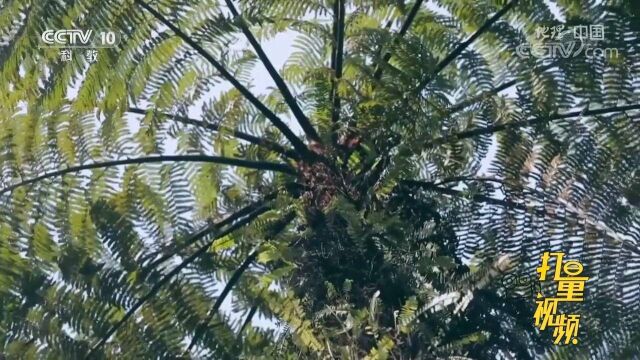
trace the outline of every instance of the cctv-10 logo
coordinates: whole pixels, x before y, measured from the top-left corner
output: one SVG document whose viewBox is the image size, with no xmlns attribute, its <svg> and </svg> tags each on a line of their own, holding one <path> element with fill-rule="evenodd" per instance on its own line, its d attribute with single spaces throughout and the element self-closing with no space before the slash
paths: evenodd
<svg viewBox="0 0 640 360">
<path fill-rule="evenodd" d="M 46 30 L 41 35 L 41 47 L 68 48 L 98 48 L 113 47 L 117 46 L 120 41 L 120 35 L 116 32 L 107 30 L 105 31 L 83 30 L 75 29 L 67 29 L 63 30 Z"/>
</svg>

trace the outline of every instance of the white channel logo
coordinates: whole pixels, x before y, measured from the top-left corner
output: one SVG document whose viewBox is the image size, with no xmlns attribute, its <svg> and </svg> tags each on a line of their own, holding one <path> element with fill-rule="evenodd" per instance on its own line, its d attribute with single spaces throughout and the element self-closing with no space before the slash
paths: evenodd
<svg viewBox="0 0 640 360">
<path fill-rule="evenodd" d="M 103 31 L 95 32 L 92 30 L 66 29 L 64 30 L 46 30 L 41 35 L 41 47 L 68 48 L 98 48 L 113 47 L 117 46 L 120 41 L 120 37 L 118 33 L 113 31 Z"/>
</svg>

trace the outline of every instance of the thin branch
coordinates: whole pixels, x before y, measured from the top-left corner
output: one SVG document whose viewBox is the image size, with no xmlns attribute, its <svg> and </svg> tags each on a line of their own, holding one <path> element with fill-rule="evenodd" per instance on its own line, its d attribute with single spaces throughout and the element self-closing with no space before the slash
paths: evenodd
<svg viewBox="0 0 640 360">
<path fill-rule="evenodd" d="M 278 153 L 293 159 L 299 159 L 299 155 L 291 149 L 286 149 L 281 145 L 273 141 L 235 130 L 232 130 L 230 133 L 232 136 L 256 145 L 261 146 Z M 156 112 L 161 115 L 170 118 L 175 121 L 185 124 L 199 127 L 218 132 L 225 128 L 217 124 L 200 120 L 198 120 L 187 117 L 161 112 Z M 148 110 L 132 107 L 130 107 L 127 111 L 131 113 L 145 115 L 150 112 L 155 112 L 154 110 Z"/>
<path fill-rule="evenodd" d="M 277 195 L 277 191 L 267 195 L 263 198 L 244 207 L 220 221 L 216 223 L 209 224 L 187 238 L 182 245 L 175 249 L 171 249 L 171 253 L 165 255 L 155 260 L 150 264 L 141 272 L 143 277 L 158 266 L 181 252 L 212 232 L 217 231 L 239 219 L 246 216 L 262 207 L 267 202 L 274 199 Z"/>
<path fill-rule="evenodd" d="M 516 79 L 509 81 L 504 83 L 494 88 L 472 97 L 466 100 L 460 102 L 447 109 L 446 114 L 449 115 L 453 114 L 471 105 L 484 100 L 491 97 L 513 86 L 517 83 Z"/>
<path fill-rule="evenodd" d="M 232 14 L 238 21 L 240 28 L 256 52 L 259 58 L 276 84 L 282 95 L 285 101 L 293 113 L 295 117 L 307 136 L 312 140 L 320 143 L 320 139 L 315 129 L 298 104 L 296 100 L 283 79 L 274 67 L 258 41 L 248 27 L 245 21 L 240 15 L 231 0 L 224 0 L 227 6 Z"/>
<path fill-rule="evenodd" d="M 397 36 L 393 41 L 394 45 L 401 38 L 404 36 L 412 24 L 424 0 L 416 0 L 400 30 Z M 384 67 L 390 59 L 392 55 L 391 52 L 386 52 L 382 60 L 381 64 L 379 64 L 375 72 L 373 77 L 377 80 L 381 79 L 382 74 Z"/>
<path fill-rule="evenodd" d="M 396 38 L 394 38 L 393 43 L 394 44 L 407 33 L 412 24 L 416 17 L 423 2 L 423 0 L 416 0 L 407 17 L 407 18 L 401 27 Z M 385 67 L 393 67 L 392 65 L 388 64 L 388 62 L 392 56 L 391 52 L 386 52 L 383 57 L 382 61 L 377 67 L 374 73 L 373 78 L 376 80 L 380 80 L 382 76 L 383 71 Z M 385 26 L 387 29 L 391 27 L 392 23 L 390 19 Z M 354 120 L 349 121 L 349 127 L 353 127 Z M 361 148 L 360 143 L 357 148 Z M 382 49 L 379 49 L 378 52 L 382 51 Z"/>
<path fill-rule="evenodd" d="M 334 119 L 334 115 L 335 99 L 337 95 L 337 84 L 338 82 L 336 76 L 337 46 L 337 39 L 339 18 L 340 11 L 339 0 L 333 0 L 333 15 L 332 28 L 331 49 L 330 68 L 333 74 L 331 80 L 330 98 L 331 108 L 331 138 L 332 144 L 337 144 L 338 139 L 338 135 L 337 131 L 338 127 L 337 122 L 338 119 Z"/>
<path fill-rule="evenodd" d="M 257 257 L 259 253 L 258 250 L 253 250 L 245 259 L 241 265 L 236 269 L 218 297 L 217 298 L 213 306 L 210 310 L 205 320 L 199 324 L 195 331 L 194 335 L 186 351 L 186 354 L 190 352 L 202 335 L 206 327 L 209 324 L 232 289 L 238 282 L 242 275 Z"/>
<path fill-rule="evenodd" d="M 491 177 L 479 176 L 466 176 L 457 176 L 449 177 L 435 181 L 408 181 L 407 184 L 408 184 L 425 188 L 431 188 L 444 189 L 443 185 L 454 183 L 467 182 L 479 182 L 499 184 L 504 192 L 505 187 L 515 187 L 520 190 L 540 196 L 545 197 L 545 194 L 539 190 L 517 184 L 511 183 L 504 180 Z M 514 203 L 516 207 L 508 207 L 512 209 L 528 210 L 530 208 L 524 207 L 518 207 L 519 203 Z M 554 205 L 559 206 L 564 206 L 564 205 L 554 202 Z M 482 200 L 492 201 L 489 197 Z M 538 215 L 544 215 L 544 212 L 539 212 Z M 498 205 L 498 203 L 494 203 L 493 204 Z"/>
<path fill-rule="evenodd" d="M 212 308 L 210 310 L 205 320 L 199 324 L 195 331 L 190 343 L 185 353 L 188 354 L 198 341 L 202 335 L 205 329 L 209 324 L 219 309 L 222 304 L 233 288 L 239 281 L 242 275 L 255 260 L 259 254 L 259 249 L 262 244 L 261 244 L 248 255 L 240 266 L 236 269 L 218 297 Z M 280 230 L 274 232 L 278 234 L 286 225 L 292 221 L 296 214 L 292 212 L 286 215 L 282 220 L 280 226 Z M 267 236 L 265 243 L 272 238 L 275 234 Z"/>
<path fill-rule="evenodd" d="M 246 328 L 250 324 L 258 309 L 258 305 L 257 304 L 253 306 L 252 306 L 248 314 L 239 331 L 237 336 L 237 340 L 241 340 L 242 334 Z"/>
<path fill-rule="evenodd" d="M 275 163 L 223 157 L 219 156 L 197 155 L 162 155 L 109 161 L 92 163 L 69 167 L 65 169 L 54 171 L 29 179 L 20 182 L 0 190 L 0 196 L 19 187 L 35 183 L 47 179 L 85 170 L 123 165 L 164 162 L 197 162 L 212 163 L 237 166 L 261 170 L 275 171 L 290 174 L 297 174 L 289 165 Z"/>
<path fill-rule="evenodd" d="M 332 22 L 331 43 L 330 68 L 334 74 L 335 79 L 336 68 L 337 54 L 337 42 L 339 18 L 340 14 L 340 0 L 334 0 L 332 8 L 333 14 Z M 331 88 L 331 98 L 333 99 L 335 88 Z"/>
<path fill-rule="evenodd" d="M 421 81 L 415 92 L 420 93 L 432 80 L 436 78 L 441 71 L 460 55 L 469 46 L 492 26 L 514 6 L 516 5 L 519 0 L 512 0 L 501 9 L 488 20 L 474 33 L 466 40 L 458 45 L 455 49 L 436 65 L 434 72 Z"/>
<path fill-rule="evenodd" d="M 163 24 L 173 31 L 179 37 L 189 45 L 199 54 L 215 67 L 218 72 L 228 81 L 251 103 L 264 115 L 269 119 L 274 126 L 280 130 L 283 134 L 291 143 L 298 153 L 304 156 L 308 156 L 313 157 L 313 153 L 306 146 L 278 116 L 265 105 L 243 85 L 220 63 L 214 57 L 187 35 L 157 11 L 141 0 L 135 0 L 135 2 L 145 9 Z"/>
<path fill-rule="evenodd" d="M 531 212 L 543 217 L 548 216 L 553 219 L 568 222 L 568 216 L 579 222 L 582 221 L 599 230 L 616 241 L 621 243 L 623 247 L 637 254 L 640 254 L 640 249 L 639 249 L 620 237 L 614 230 L 602 226 L 575 211 L 567 210 L 565 215 L 561 215 L 557 212 L 553 212 L 505 199 L 498 199 L 488 196 L 480 194 L 473 194 L 471 198 L 465 197 L 464 191 L 457 190 L 450 188 L 439 186 L 431 182 L 427 182 L 412 180 L 402 180 L 401 183 L 411 187 L 416 187 L 450 196 L 460 197 L 479 202 L 502 207 L 509 209 Z M 551 204 L 557 207 L 560 204 Z"/>
<path fill-rule="evenodd" d="M 432 182 L 433 185 L 441 185 L 466 181 L 492 182 L 501 184 L 503 185 L 507 185 L 507 183 L 501 180 L 489 177 L 467 176 L 453 176 L 455 177 L 450 177 L 442 179 L 438 181 Z"/>
<path fill-rule="evenodd" d="M 517 84 L 517 79 L 513 79 L 513 80 L 503 83 L 494 88 L 481 93 L 470 98 L 462 101 L 452 106 L 445 111 L 447 116 L 455 113 L 465 108 L 478 102 L 482 101 L 503 91 L 507 89 L 512 87 Z M 552 63 L 541 67 L 538 71 L 543 72 L 557 65 L 558 64 Z"/>
<path fill-rule="evenodd" d="M 453 142 L 472 137 L 491 134 L 508 129 L 516 129 L 545 123 L 557 120 L 580 116 L 592 116 L 601 115 L 609 113 L 622 112 L 640 109 L 640 104 L 631 104 L 633 105 L 618 106 L 592 110 L 577 111 L 549 116 L 550 117 L 535 118 L 503 124 L 497 124 L 453 134 L 435 139 L 435 140 L 426 146 L 431 147 Z"/>
<path fill-rule="evenodd" d="M 332 86 L 332 124 L 335 126 L 339 121 L 341 105 L 340 97 L 338 93 L 338 83 L 342 77 L 343 73 L 344 42 L 345 34 L 345 16 L 346 18 L 344 0 L 334 0 L 334 36 L 335 46 L 334 50 L 335 56 L 332 69 L 334 70 L 335 76 Z"/>
<path fill-rule="evenodd" d="M 108 341 L 110 337 L 132 317 L 137 311 L 143 305 L 159 292 L 162 287 L 170 281 L 173 277 L 177 275 L 185 268 L 199 257 L 206 253 L 216 239 L 223 237 L 248 224 L 257 217 L 268 210 L 268 208 L 262 208 L 254 212 L 244 219 L 237 222 L 228 228 L 184 260 L 177 266 L 163 277 L 141 298 L 130 308 L 120 320 L 105 333 L 97 343 L 93 345 L 85 357 L 85 359 L 92 359 L 92 355 Z"/>
</svg>

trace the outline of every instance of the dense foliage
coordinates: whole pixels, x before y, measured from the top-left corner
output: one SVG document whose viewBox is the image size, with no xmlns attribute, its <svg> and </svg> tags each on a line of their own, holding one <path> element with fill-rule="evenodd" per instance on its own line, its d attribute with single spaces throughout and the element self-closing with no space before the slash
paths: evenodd
<svg viewBox="0 0 640 360">
<path fill-rule="evenodd" d="M 640 155 L 640 14 L 633 1 L 309 0 L 0 0 L 0 350 L 10 358 L 116 358 L 421 359 L 632 358 L 640 353 Z M 513 297 L 500 286 L 502 276 L 513 272 L 534 274 L 543 251 L 562 251 L 583 263 L 589 278 L 584 302 L 569 306 L 583 315 L 578 345 L 553 346 L 551 334 L 533 328 L 534 299 Z M 618 56 L 520 57 L 517 45 L 536 42 L 537 27 L 605 25 L 599 48 L 618 48 Z M 43 30 L 71 28 L 116 30 L 123 38 L 116 48 L 100 48 L 95 64 L 80 56 L 61 62 L 59 49 L 40 47 Z M 266 69 L 275 86 L 259 91 L 251 86 L 256 68 Z M 281 70 L 270 62 L 270 55 L 292 50 Z M 277 42 L 291 36 L 297 37 L 291 50 Z"/>
</svg>

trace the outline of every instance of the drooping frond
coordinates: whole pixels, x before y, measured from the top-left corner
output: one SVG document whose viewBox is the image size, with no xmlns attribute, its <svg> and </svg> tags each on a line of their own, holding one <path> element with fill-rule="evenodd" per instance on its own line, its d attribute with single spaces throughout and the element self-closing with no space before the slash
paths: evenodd
<svg viewBox="0 0 640 360">
<path fill-rule="evenodd" d="M 187 35 L 162 15 L 142 0 L 137 0 L 135 2 L 148 11 L 163 24 L 173 31 L 183 40 L 215 67 L 218 72 L 228 81 L 250 102 L 274 124 L 285 136 L 292 144 L 297 151 L 302 154 L 308 154 L 308 149 L 304 144 L 279 117 L 268 108 L 258 99 L 243 85 L 219 62 L 210 54 L 194 41 L 193 38 Z"/>
<path fill-rule="evenodd" d="M 421 92 L 439 73 L 453 61 L 462 54 L 462 52 L 466 49 L 479 37 L 491 27 L 513 7 L 518 3 L 518 0 L 511 0 L 502 8 L 482 25 L 479 29 L 472 34 L 468 39 L 461 43 L 450 53 L 443 59 L 439 61 L 431 75 L 420 82 L 417 92 Z"/>
<path fill-rule="evenodd" d="M 287 104 L 291 109 L 295 117 L 308 137 L 312 140 L 319 141 L 319 137 L 315 129 L 301 109 L 293 95 L 282 78 L 274 67 L 259 43 L 237 11 L 231 0 L 224 0 L 232 15 L 239 21 L 239 26 L 246 37 L 257 54 L 262 63 L 266 68 L 269 74 L 276 84 L 283 96 Z"/>
</svg>

